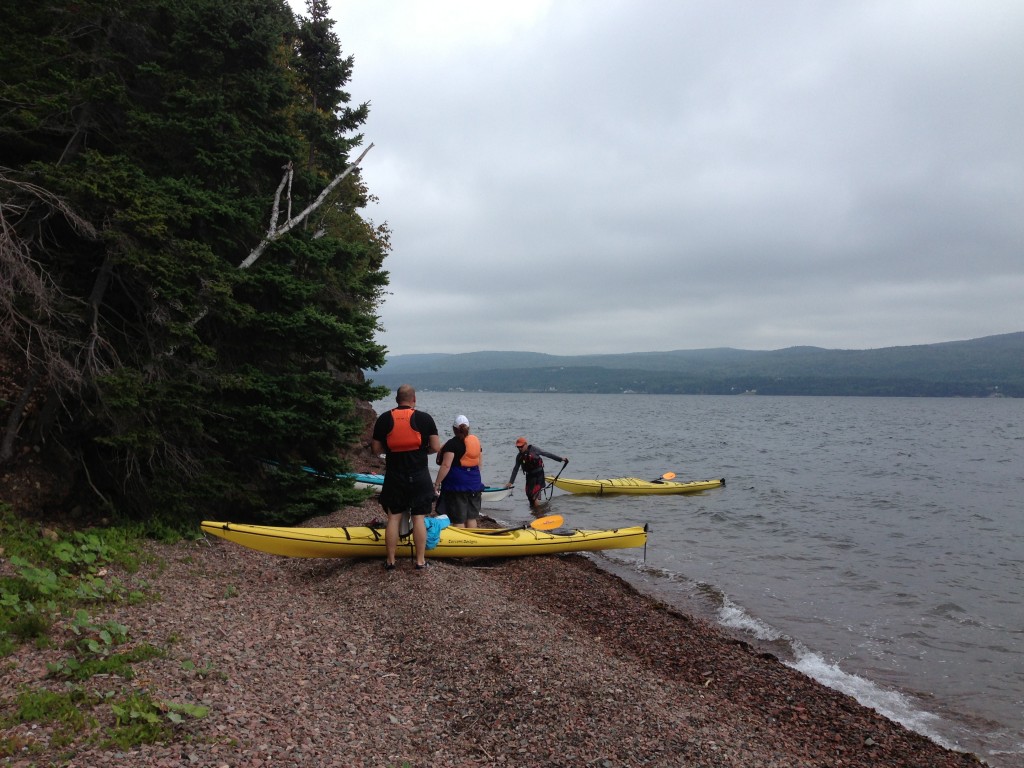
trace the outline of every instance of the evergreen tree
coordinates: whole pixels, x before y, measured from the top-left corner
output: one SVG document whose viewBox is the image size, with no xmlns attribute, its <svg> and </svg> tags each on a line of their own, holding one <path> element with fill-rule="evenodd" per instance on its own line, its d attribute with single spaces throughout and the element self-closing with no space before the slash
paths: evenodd
<svg viewBox="0 0 1024 768">
<path fill-rule="evenodd" d="M 330 473 L 345 469 L 338 455 L 362 433 L 356 402 L 378 398 L 381 390 L 365 383 L 360 372 L 383 365 L 376 312 L 388 278 L 381 265 L 389 247 L 387 228 L 372 226 L 358 215 L 368 196 L 356 172 L 339 184 L 310 225 L 272 243 L 256 264 L 242 271 L 239 265 L 264 235 L 284 166 L 316 155 L 319 168 L 305 162 L 294 174 L 293 205 L 301 210 L 323 190 L 325 179 L 347 165 L 368 110 L 345 108 L 352 60 L 342 58 L 322 4 L 314 4 L 322 18 L 296 19 L 281 0 L 147 0 L 28 4 L 1 2 L 16 44 L 0 50 L 0 114 L 2 231 L 0 273 L 20 276 L 0 298 L 0 312 L 6 313 L 2 350 L 17 353 L 25 365 L 5 404 L 9 435 L 68 459 L 78 483 L 75 498 L 131 515 L 216 516 L 289 522 L 331 509 L 347 498 L 345 484 L 286 469 L 309 465 Z M 327 41 L 314 67 L 306 44 L 314 24 Z"/>
<path fill-rule="evenodd" d="M 332 151 L 337 136 L 353 131 L 365 122 L 368 115 L 368 105 L 364 104 L 356 108 L 349 107 L 350 97 L 343 89 L 351 78 L 354 65 L 354 56 L 342 57 L 340 42 L 333 30 L 334 22 L 328 16 L 329 8 L 326 0 L 307 0 L 306 6 L 309 17 L 303 20 L 297 39 L 297 68 L 308 95 L 308 102 L 300 123 L 309 144 L 307 166 L 311 171 L 321 164 L 323 171 L 330 175 L 338 172 L 336 152 Z"/>
</svg>

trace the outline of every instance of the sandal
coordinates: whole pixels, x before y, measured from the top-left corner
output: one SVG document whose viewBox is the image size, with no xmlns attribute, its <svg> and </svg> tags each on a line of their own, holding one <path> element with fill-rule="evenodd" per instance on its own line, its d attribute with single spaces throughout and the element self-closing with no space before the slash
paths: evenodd
<svg viewBox="0 0 1024 768">
<path fill-rule="evenodd" d="M 385 562 L 384 567 L 385 571 L 391 571 L 395 569 L 397 564 L 393 563 L 389 563 Z"/>
<path fill-rule="evenodd" d="M 417 569 L 415 570 L 421 570 L 425 569 L 429 567 L 429 563 L 425 562 L 422 564 L 416 564 L 415 568 Z"/>
</svg>

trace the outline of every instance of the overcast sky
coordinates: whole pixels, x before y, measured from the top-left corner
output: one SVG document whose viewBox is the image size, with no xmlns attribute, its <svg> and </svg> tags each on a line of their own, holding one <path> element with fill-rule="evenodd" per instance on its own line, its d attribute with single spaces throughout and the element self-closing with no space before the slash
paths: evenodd
<svg viewBox="0 0 1024 768">
<path fill-rule="evenodd" d="M 709 348 L 775 349 L 798 345 L 854 349 L 940 342 L 1024 330 L 1024 3 L 1019 0 L 827 0 L 546 0 L 333 0 L 332 15 L 345 55 L 355 55 L 352 101 L 372 104 L 364 138 L 376 145 L 361 165 L 371 192 L 380 199 L 365 214 L 393 230 L 390 292 L 381 309 L 382 341 L 392 354 L 512 350 L 573 354 Z"/>
</svg>

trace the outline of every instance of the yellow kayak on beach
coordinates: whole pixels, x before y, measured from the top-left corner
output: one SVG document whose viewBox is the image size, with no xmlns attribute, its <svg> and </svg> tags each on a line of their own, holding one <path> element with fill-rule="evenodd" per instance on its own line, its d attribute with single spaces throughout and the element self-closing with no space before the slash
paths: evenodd
<svg viewBox="0 0 1024 768">
<path fill-rule="evenodd" d="M 697 481 L 681 482 L 662 480 L 649 481 L 633 477 L 587 480 L 556 477 L 546 477 L 547 482 L 562 490 L 576 494 L 588 494 L 601 495 L 616 494 L 661 495 L 692 493 L 706 490 L 726 485 L 724 478 Z"/>
<path fill-rule="evenodd" d="M 646 525 L 604 530 L 571 530 L 564 533 L 543 531 L 528 527 L 507 529 L 467 529 L 450 526 L 441 530 L 439 544 L 425 553 L 430 558 L 515 556 L 594 551 L 645 546 L 648 532 Z M 280 556 L 312 558 L 385 557 L 384 528 L 361 526 L 323 528 L 282 527 L 203 521 L 201 527 L 203 531 L 248 548 Z M 413 553 L 413 537 L 406 536 L 399 541 L 399 551 Z"/>
</svg>

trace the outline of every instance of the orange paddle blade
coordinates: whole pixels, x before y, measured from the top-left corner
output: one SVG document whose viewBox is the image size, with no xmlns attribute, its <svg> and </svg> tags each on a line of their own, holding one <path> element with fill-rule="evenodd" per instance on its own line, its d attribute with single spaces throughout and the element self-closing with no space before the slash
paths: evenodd
<svg viewBox="0 0 1024 768">
<path fill-rule="evenodd" d="M 665 472 L 661 477 L 661 478 L 666 480 L 670 480 L 676 477 L 676 473 L 672 472 Z"/>
<path fill-rule="evenodd" d="M 547 516 L 541 517 L 530 523 L 530 527 L 539 530 L 551 530 L 562 526 L 564 521 L 563 517 L 560 515 L 551 515 Z"/>
</svg>

